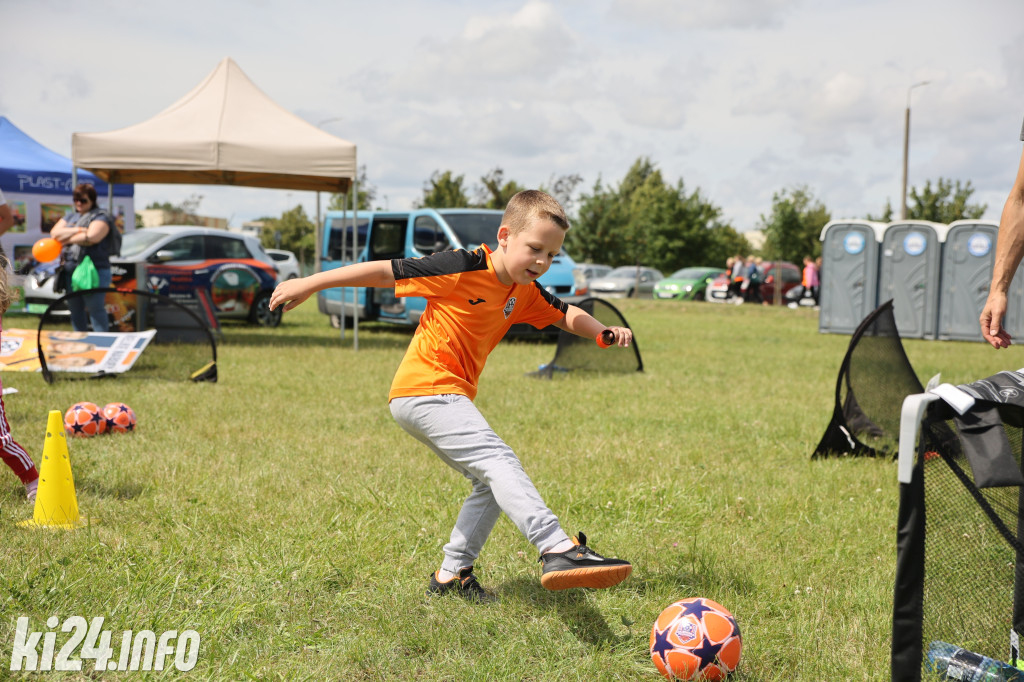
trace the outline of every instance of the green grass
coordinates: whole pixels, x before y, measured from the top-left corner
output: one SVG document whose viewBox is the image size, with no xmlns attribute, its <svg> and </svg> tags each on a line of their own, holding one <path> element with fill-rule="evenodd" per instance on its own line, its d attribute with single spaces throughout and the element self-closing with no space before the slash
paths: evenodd
<svg viewBox="0 0 1024 682">
<path fill-rule="evenodd" d="M 117 646 L 121 630 L 198 630 L 203 641 L 193 679 L 484 680 L 658 680 L 647 650 L 650 625 L 667 604 L 688 596 L 709 596 L 734 611 L 744 634 L 744 652 L 737 680 L 887 680 L 898 494 L 894 462 L 868 459 L 809 459 L 831 416 L 835 379 L 850 337 L 819 334 L 812 310 L 626 300 L 620 306 L 634 329 L 647 371 L 629 376 L 579 373 L 544 382 L 524 375 L 553 357 L 553 344 L 506 341 L 491 355 L 476 402 L 497 432 L 512 446 L 568 532 L 584 529 L 597 551 L 630 559 L 636 567 L 630 580 L 611 590 L 550 593 L 541 588 L 535 551 L 503 517 L 476 565 L 481 581 L 500 595 L 500 605 L 482 606 L 422 597 L 468 485 L 392 421 L 385 396 L 411 332 L 382 325 L 362 325 L 356 353 L 309 303 L 287 315 L 278 330 L 225 326 L 218 385 L 134 380 L 131 373 L 113 380 L 45 384 L 37 374 L 4 373 L 3 384 L 19 390 L 5 400 L 13 433 L 38 462 L 48 410 L 63 410 L 78 400 L 128 402 L 140 417 L 137 433 L 69 442 L 79 506 L 97 524 L 70 532 L 24 530 L 15 523 L 32 516 L 16 478 L 0 473 L 0 679 L 7 673 L 17 616 L 28 616 L 38 631 L 49 616 L 103 616 Z M 941 370 L 945 381 L 964 382 L 1023 364 L 1014 350 L 998 352 L 980 344 L 907 340 L 904 346 L 922 381 Z M 6 327 L 31 326 L 33 318 L 6 317 Z"/>
</svg>

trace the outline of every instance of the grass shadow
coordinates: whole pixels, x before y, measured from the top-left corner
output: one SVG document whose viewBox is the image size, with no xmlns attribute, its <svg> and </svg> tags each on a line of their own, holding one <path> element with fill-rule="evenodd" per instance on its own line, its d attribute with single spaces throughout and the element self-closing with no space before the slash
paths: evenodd
<svg viewBox="0 0 1024 682">
<path fill-rule="evenodd" d="M 89 478 L 76 482 L 76 486 L 79 491 L 86 492 L 97 497 L 119 500 L 132 500 L 140 497 L 147 492 L 148 486 L 130 481 L 116 483 L 110 486 L 101 479 L 93 478 Z"/>
<path fill-rule="evenodd" d="M 593 590 L 578 589 L 559 591 L 550 591 L 543 588 L 535 578 L 521 577 L 501 584 L 500 594 L 502 599 L 517 598 L 546 610 L 555 609 L 567 630 L 581 641 L 592 646 L 608 645 L 612 647 L 627 641 L 630 637 L 616 635 L 600 611 L 592 604 L 588 593 Z"/>
</svg>

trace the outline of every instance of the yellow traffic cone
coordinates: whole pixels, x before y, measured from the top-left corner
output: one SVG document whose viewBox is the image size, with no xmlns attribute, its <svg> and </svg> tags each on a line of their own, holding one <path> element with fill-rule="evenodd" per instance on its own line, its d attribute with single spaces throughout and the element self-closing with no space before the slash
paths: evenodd
<svg viewBox="0 0 1024 682">
<path fill-rule="evenodd" d="M 84 525 L 79 513 L 62 415 L 59 411 L 53 410 L 49 412 L 33 519 L 18 524 L 24 527 L 72 529 Z"/>
</svg>

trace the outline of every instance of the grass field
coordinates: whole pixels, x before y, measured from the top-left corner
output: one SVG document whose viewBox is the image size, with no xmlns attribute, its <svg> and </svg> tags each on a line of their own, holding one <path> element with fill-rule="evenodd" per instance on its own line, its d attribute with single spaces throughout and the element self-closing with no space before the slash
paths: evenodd
<svg viewBox="0 0 1024 682">
<path fill-rule="evenodd" d="M 486 607 L 422 596 L 469 485 L 394 423 L 386 406 L 387 390 L 411 332 L 378 325 L 362 325 L 356 353 L 308 302 L 272 331 L 227 325 L 219 352 L 219 384 L 118 379 L 46 385 L 37 374 L 4 373 L 8 416 L 15 436 L 38 462 L 49 409 L 63 410 L 78 400 L 128 402 L 140 417 L 137 433 L 69 442 L 80 512 L 98 522 L 75 531 L 29 531 L 15 525 L 33 514 L 15 477 L 0 472 L 0 679 L 8 673 L 16 619 L 26 615 L 36 631 L 51 617 L 104 617 L 116 648 L 124 630 L 196 630 L 202 638 L 198 662 L 191 672 L 149 673 L 198 679 L 372 680 L 661 680 L 648 656 L 649 628 L 662 608 L 681 597 L 707 596 L 732 609 L 744 633 L 744 653 L 736 681 L 887 680 L 898 490 L 894 462 L 868 459 L 809 459 L 831 415 L 836 374 L 850 337 L 819 334 L 813 310 L 626 300 L 619 306 L 634 329 L 646 370 L 633 375 L 572 374 L 545 381 L 524 376 L 555 354 L 550 343 L 505 342 L 491 355 L 476 403 L 514 450 L 569 533 L 584 530 L 597 552 L 632 560 L 634 575 L 615 589 L 551 593 L 540 587 L 536 552 L 503 517 L 484 550 L 475 572 L 502 600 Z M 904 341 L 922 383 L 937 372 L 954 384 L 1024 365 L 1016 350 L 997 352 L 979 343 Z M 87 660 L 85 673 L 46 673 L 48 679 L 119 678 L 133 673 L 95 673 Z M 34 319 L 8 315 L 5 327 L 34 326 Z"/>
</svg>

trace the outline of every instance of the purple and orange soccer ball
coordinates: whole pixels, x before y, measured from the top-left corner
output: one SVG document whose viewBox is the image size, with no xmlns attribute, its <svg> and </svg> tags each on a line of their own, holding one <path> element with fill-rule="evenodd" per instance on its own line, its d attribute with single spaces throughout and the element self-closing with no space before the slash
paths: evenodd
<svg viewBox="0 0 1024 682">
<path fill-rule="evenodd" d="M 91 437 L 107 432 L 107 421 L 101 414 L 100 408 L 93 402 L 78 402 L 71 406 L 64 415 L 64 426 L 69 435 L 75 437 Z"/>
<path fill-rule="evenodd" d="M 653 662 L 661 674 L 669 680 L 723 680 L 736 669 L 740 661 L 742 640 L 739 628 L 732 614 L 720 604 L 706 598 L 689 598 L 675 602 L 662 611 L 654 624 L 650 638 L 650 651 Z"/>
<path fill-rule="evenodd" d="M 126 404 L 122 402 L 112 402 L 103 407 L 101 414 L 105 421 L 107 431 L 111 433 L 125 433 L 133 431 L 137 423 L 136 415 L 132 409 Z"/>
</svg>

